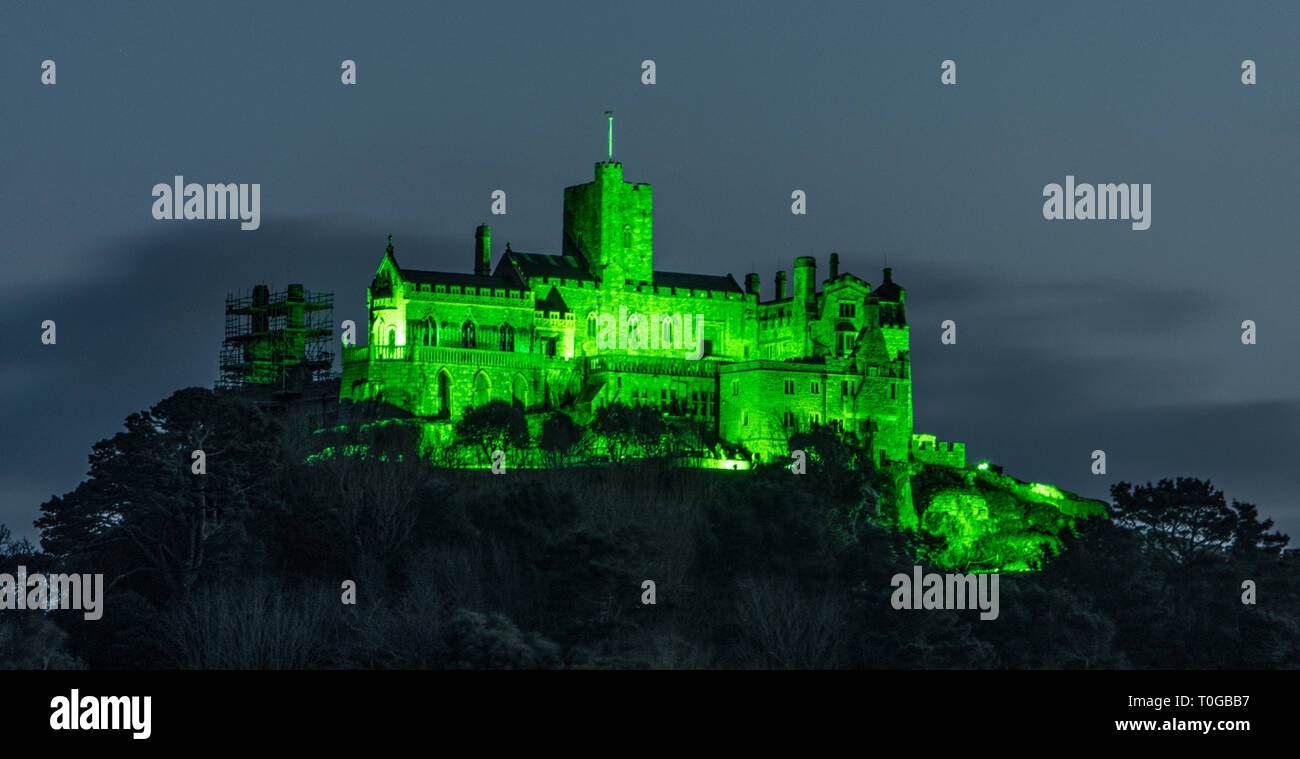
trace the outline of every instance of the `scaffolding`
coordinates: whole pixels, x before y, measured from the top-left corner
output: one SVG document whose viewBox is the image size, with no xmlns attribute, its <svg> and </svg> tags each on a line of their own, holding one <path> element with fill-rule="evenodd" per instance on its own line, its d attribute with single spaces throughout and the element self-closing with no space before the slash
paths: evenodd
<svg viewBox="0 0 1300 759">
<path fill-rule="evenodd" d="M 333 293 L 316 293 L 305 291 L 302 284 L 290 284 L 286 290 L 272 293 L 267 285 L 256 285 L 250 294 L 228 294 L 226 298 L 225 336 L 221 350 L 219 387 L 226 389 L 258 387 L 280 394 L 300 393 L 309 383 L 331 379 L 334 355 L 330 350 L 334 332 L 332 317 Z"/>
</svg>

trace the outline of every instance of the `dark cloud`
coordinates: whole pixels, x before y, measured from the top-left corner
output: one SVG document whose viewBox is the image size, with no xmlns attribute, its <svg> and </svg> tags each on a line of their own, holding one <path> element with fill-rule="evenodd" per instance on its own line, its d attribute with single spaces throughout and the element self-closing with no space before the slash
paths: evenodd
<svg viewBox="0 0 1300 759">
<path fill-rule="evenodd" d="M 117 432 L 127 414 L 149 407 L 182 386 L 211 386 L 218 376 L 217 358 L 224 333 L 224 299 L 228 291 L 246 291 L 259 282 L 282 288 L 291 281 L 304 283 L 309 290 L 334 291 L 336 322 L 349 317 L 365 323 L 365 290 L 383 253 L 386 237 L 344 220 L 308 218 L 288 221 L 267 221 L 257 234 L 200 224 L 176 225 L 96 250 L 95 255 L 117 263 L 112 275 L 62 287 L 54 298 L 49 291 L 27 293 L 0 303 L 0 322 L 16 325 L 21 338 L 0 356 L 0 384 L 7 397 L 25 399 L 8 410 L 5 427 L 12 440 L 25 440 L 0 459 L 0 480 L 8 496 L 0 506 L 0 521 L 25 534 L 41 500 L 73 488 L 84 473 L 91 444 Z M 394 237 L 405 257 L 440 261 L 451 267 L 453 243 L 396 229 Z M 57 345 L 40 344 L 40 323 L 48 317 L 57 323 Z"/>
</svg>

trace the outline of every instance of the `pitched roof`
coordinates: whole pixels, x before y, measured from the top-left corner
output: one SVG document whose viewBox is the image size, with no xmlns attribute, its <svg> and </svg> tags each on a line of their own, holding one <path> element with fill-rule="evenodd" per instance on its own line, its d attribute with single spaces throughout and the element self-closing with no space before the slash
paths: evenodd
<svg viewBox="0 0 1300 759">
<path fill-rule="evenodd" d="M 570 310 L 560 293 L 557 287 L 552 286 L 546 297 L 536 302 L 535 308 L 540 311 L 551 311 L 561 313 L 566 313 Z"/>
<path fill-rule="evenodd" d="M 744 291 L 730 274 L 724 276 L 692 274 L 688 273 L 653 271 L 653 285 L 657 287 L 667 287 L 698 290 L 732 292 L 743 293 Z"/>
<path fill-rule="evenodd" d="M 537 278 L 541 277 L 588 281 L 594 281 L 583 260 L 576 256 L 527 253 L 507 249 L 497 267 L 497 275 L 501 274 L 503 268 L 516 270 L 523 278 Z"/>
<path fill-rule="evenodd" d="M 409 282 L 432 285 L 437 284 L 452 286 L 487 288 L 506 290 L 520 290 L 525 289 L 513 277 L 501 276 L 489 276 L 469 274 L 408 269 L 400 269 L 403 279 Z"/>
</svg>

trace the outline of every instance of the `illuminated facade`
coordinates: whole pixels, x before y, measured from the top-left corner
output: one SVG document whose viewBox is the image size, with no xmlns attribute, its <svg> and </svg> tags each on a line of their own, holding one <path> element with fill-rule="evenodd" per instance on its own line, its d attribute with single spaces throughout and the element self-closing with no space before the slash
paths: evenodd
<svg viewBox="0 0 1300 759">
<path fill-rule="evenodd" d="M 788 437 L 815 424 L 845 428 L 870 439 L 875 459 L 884 465 L 918 458 L 964 467 L 964 446 L 912 435 L 912 405 L 905 295 L 887 268 L 878 287 L 838 269 L 838 255 L 831 253 L 826 278 L 819 282 L 814 257 L 796 258 L 791 288 L 783 271 L 776 274 L 774 298 L 761 299 L 759 274 L 747 274 L 743 289 L 732 276 L 662 272 L 653 269 L 653 206 L 651 185 L 625 182 L 620 162 L 597 162 L 594 181 L 565 189 L 562 254 L 550 255 L 504 250 L 493 269 L 489 228 L 476 230 L 472 275 L 401 268 L 390 242 L 370 287 L 368 346 L 345 348 L 342 397 L 352 402 L 381 401 L 435 425 L 453 422 L 467 409 L 500 398 L 528 411 L 571 407 L 579 415 L 609 402 L 658 406 L 668 418 L 698 424 L 725 446 L 763 460 L 789 457 Z M 630 314 L 675 316 L 660 332 L 667 347 L 638 345 L 634 317 L 631 340 L 620 346 L 601 339 L 602 326 L 615 321 L 621 334 L 627 335 Z M 676 329 L 699 341 L 699 359 L 688 357 Z M 692 326 L 702 317 L 702 336 Z"/>
<path fill-rule="evenodd" d="M 469 409 L 499 399 L 527 411 L 533 436 L 546 413 L 563 410 L 583 426 L 601 406 L 612 403 L 654 407 L 676 430 L 694 430 L 697 451 L 709 451 L 711 464 L 791 460 L 791 436 L 821 425 L 854 432 L 892 482 L 895 496 L 887 507 L 901 525 L 946 535 L 951 541 L 944 557 L 958 565 L 1026 569 L 1077 519 L 1105 514 L 1103 505 L 1048 486 L 1014 480 L 986 464 L 966 467 L 965 446 L 914 433 L 906 294 L 887 267 L 878 286 L 839 270 L 838 255 L 830 254 L 826 276 L 819 281 L 814 257 L 795 258 L 791 284 L 784 271 L 776 272 L 773 298 L 761 298 L 759 274 L 747 274 L 742 288 L 732 276 L 655 271 L 653 267 L 653 206 L 651 185 L 624 182 L 620 162 L 597 162 L 594 181 L 565 189 L 562 250 L 559 255 L 517 252 L 507 245 L 493 268 L 490 229 L 481 225 L 476 231 L 471 275 L 401 268 L 390 240 L 368 292 L 368 345 L 344 348 L 340 399 L 345 404 L 370 404 L 384 414 L 417 422 L 430 451 L 452 439 L 452 425 Z M 634 327 L 632 314 L 657 315 L 653 321 Z M 641 329 L 659 331 L 650 341 Z M 682 350 L 688 332 L 693 350 Z"/>
</svg>

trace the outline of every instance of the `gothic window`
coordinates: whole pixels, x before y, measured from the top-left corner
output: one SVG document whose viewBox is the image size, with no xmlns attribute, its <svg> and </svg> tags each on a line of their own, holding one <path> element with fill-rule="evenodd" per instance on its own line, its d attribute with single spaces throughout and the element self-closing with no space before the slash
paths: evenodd
<svg viewBox="0 0 1300 759">
<path fill-rule="evenodd" d="M 595 312 L 588 314 L 587 321 L 587 335 L 589 339 L 595 339 L 597 336 L 597 318 Z"/>
<path fill-rule="evenodd" d="M 484 405 L 491 399 L 491 385 L 486 375 L 481 371 L 474 377 L 473 387 L 474 405 L 477 407 Z"/>
<path fill-rule="evenodd" d="M 475 326 L 473 322 L 467 320 L 462 326 L 462 347 L 467 348 L 476 348 L 475 330 Z"/>
<path fill-rule="evenodd" d="M 437 347 L 438 327 L 437 323 L 433 318 L 429 318 L 426 323 L 426 331 L 425 335 L 426 339 L 425 344 L 431 347 Z"/>
<path fill-rule="evenodd" d="M 512 384 L 512 404 L 517 408 L 522 410 L 528 407 L 528 390 L 526 380 L 517 374 Z"/>
<path fill-rule="evenodd" d="M 851 303 L 839 303 L 839 316 L 842 318 L 853 318 L 855 315 L 855 304 Z"/>
<path fill-rule="evenodd" d="M 623 247 L 628 250 L 631 246 L 632 234 L 631 229 L 631 225 L 624 225 L 622 232 Z"/>
<path fill-rule="evenodd" d="M 388 337 L 387 344 L 390 346 L 397 346 L 397 333 L 395 327 L 390 327 L 388 331 Z"/>
<path fill-rule="evenodd" d="M 451 413 L 450 376 L 445 370 L 438 373 L 437 383 L 438 417 L 449 420 Z"/>
<path fill-rule="evenodd" d="M 498 346 L 500 351 L 514 351 L 514 331 L 512 325 L 506 324 L 499 332 Z"/>
<path fill-rule="evenodd" d="M 732 380 L 732 396 L 739 396 L 739 384 L 738 380 Z"/>
</svg>

